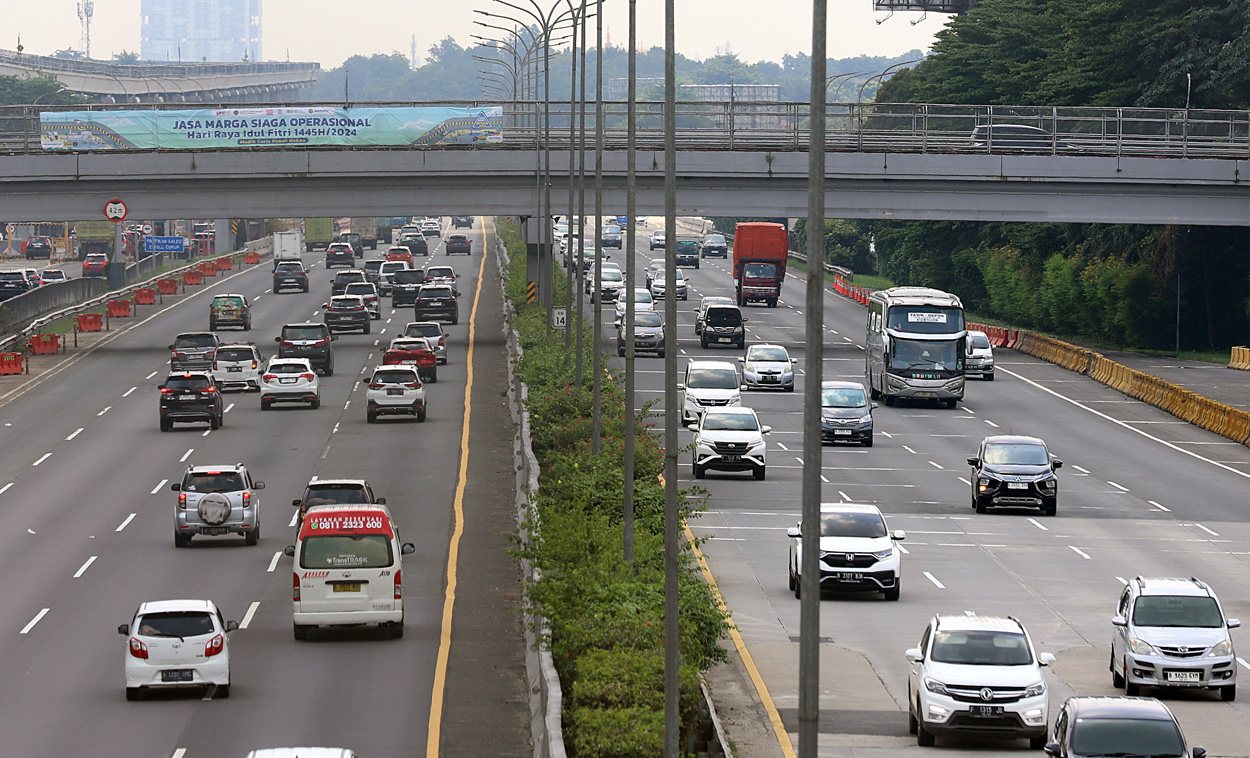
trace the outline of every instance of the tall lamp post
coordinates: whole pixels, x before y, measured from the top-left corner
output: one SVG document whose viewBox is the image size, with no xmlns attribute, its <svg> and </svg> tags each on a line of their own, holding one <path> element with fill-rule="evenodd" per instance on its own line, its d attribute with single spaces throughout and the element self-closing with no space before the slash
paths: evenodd
<svg viewBox="0 0 1250 758">
<path fill-rule="evenodd" d="M 626 348 L 625 365 L 624 485 L 623 502 L 623 544 L 624 560 L 632 563 L 634 555 L 634 500 L 635 360 L 634 330 L 635 326 L 635 304 L 632 296 L 634 284 L 636 229 L 636 34 L 637 0 L 629 0 L 628 32 L 629 38 L 628 69 L 627 144 L 626 250 L 625 291 L 627 295 L 625 319 Z"/>
</svg>

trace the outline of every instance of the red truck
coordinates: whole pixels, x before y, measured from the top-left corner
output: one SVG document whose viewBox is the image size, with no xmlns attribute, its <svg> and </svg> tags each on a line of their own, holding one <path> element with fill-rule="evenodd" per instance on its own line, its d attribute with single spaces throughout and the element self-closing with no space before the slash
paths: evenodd
<svg viewBox="0 0 1250 758">
<path fill-rule="evenodd" d="M 382 364 L 387 365 L 401 364 L 415 366 L 422 381 L 437 382 L 437 356 L 426 339 L 422 337 L 396 337 L 383 354 Z"/>
<path fill-rule="evenodd" d="M 736 224 L 733 246 L 734 282 L 738 306 L 744 306 L 749 301 L 765 301 L 769 307 L 776 307 L 785 275 L 788 256 L 788 235 L 784 226 L 776 223 L 754 222 Z"/>
</svg>

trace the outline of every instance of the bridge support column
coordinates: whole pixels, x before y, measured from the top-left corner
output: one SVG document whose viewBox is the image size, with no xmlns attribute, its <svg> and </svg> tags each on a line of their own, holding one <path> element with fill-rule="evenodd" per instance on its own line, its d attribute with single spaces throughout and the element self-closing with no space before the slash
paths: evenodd
<svg viewBox="0 0 1250 758">
<path fill-rule="evenodd" d="M 526 244 L 526 263 L 527 303 L 529 298 L 530 287 L 534 287 L 540 303 L 546 301 L 541 297 L 544 287 L 541 236 L 541 227 L 542 219 L 531 217 L 522 217 L 522 231 Z"/>
</svg>

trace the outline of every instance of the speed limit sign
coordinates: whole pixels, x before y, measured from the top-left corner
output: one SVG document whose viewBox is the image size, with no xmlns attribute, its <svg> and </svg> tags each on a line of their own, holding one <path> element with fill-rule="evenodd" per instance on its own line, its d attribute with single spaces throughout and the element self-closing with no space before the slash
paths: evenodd
<svg viewBox="0 0 1250 758">
<path fill-rule="evenodd" d="M 128 212 L 128 209 L 125 203 L 119 199 L 114 199 L 105 204 L 104 211 L 105 217 L 110 221 L 115 223 L 120 222 L 125 219 Z"/>
<path fill-rule="evenodd" d="M 152 234 L 153 228 L 151 224 L 144 224 L 142 227 L 142 233 L 146 235 Z"/>
</svg>

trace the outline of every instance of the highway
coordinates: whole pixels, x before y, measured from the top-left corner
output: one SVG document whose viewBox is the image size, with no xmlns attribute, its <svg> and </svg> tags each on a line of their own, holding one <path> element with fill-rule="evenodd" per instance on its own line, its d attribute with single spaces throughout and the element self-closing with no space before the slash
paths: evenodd
<svg viewBox="0 0 1250 758">
<path fill-rule="evenodd" d="M 1064 699 L 1071 694 L 1115 694 L 1108 669 L 1112 614 L 1124 580 L 1137 576 L 1196 576 L 1213 586 L 1230 617 L 1249 620 L 1250 528 L 1243 514 L 1250 486 L 1250 450 L 1126 397 L 1094 381 L 1031 357 L 1000 349 L 997 382 L 970 380 L 965 401 L 954 410 L 904 402 L 875 410 L 876 446 L 822 448 L 823 500 L 878 504 L 892 529 L 906 530 L 901 601 L 885 603 L 879 595 L 826 595 L 822 603 L 821 756 L 894 756 L 925 753 L 907 732 L 907 648 L 916 646 L 927 621 L 936 613 L 1014 615 L 1022 620 L 1038 648 L 1058 656 L 1048 676 L 1052 721 Z M 802 410 L 804 377 L 800 374 L 794 394 L 744 390 L 741 400 L 774 429 L 768 437 L 768 480 L 752 481 L 749 474 L 708 473 L 706 480 L 694 481 L 687 452 L 678 461 L 681 485 L 707 488 L 706 508 L 691 524 L 694 534 L 711 538 L 702 549 L 792 741 L 797 739 L 799 602 L 787 588 L 787 528 L 799 522 L 802 459 Z M 1065 466 L 1060 472 L 1058 515 L 1048 519 L 1035 510 L 972 511 L 966 461 L 984 436 L 1000 433 L 1040 435 Z M 1250 756 L 1250 703 L 1222 703 L 1217 692 L 1168 693 L 1147 689 L 1143 694 L 1162 697 L 1176 713 L 1191 742 L 1221 756 Z M 864 308 L 830 293 L 825 300 L 825 379 L 863 380 Z M 803 361 L 805 279 L 791 268 L 778 309 L 751 304 L 746 310 L 748 342 L 777 342 Z M 731 262 L 706 259 L 699 270 L 684 269 L 692 289 L 689 301 L 678 303 L 679 373 L 689 358 L 722 358 L 736 363 L 737 349 L 700 347 L 692 325 L 700 296 L 732 294 Z M 1027 743 L 938 738 L 943 755 L 1017 755 Z M 637 358 L 638 403 L 663 399 L 663 360 Z M 1250 686 L 1250 636 L 1237 629 L 1242 687 Z M 648 260 L 663 253 L 646 251 L 648 227 L 639 227 L 636 266 L 639 282 Z M 609 309 L 604 336 L 614 339 Z"/>
<path fill-rule="evenodd" d="M 336 374 L 322 378 L 320 410 L 282 406 L 262 414 L 257 393 L 227 393 L 224 428 L 210 433 L 205 425 L 177 425 L 169 434 L 158 431 L 156 388 L 168 371 L 168 345 L 177 332 L 205 329 L 211 294 L 239 291 L 253 300 L 253 331 L 222 338 L 255 341 L 266 356 L 275 354 L 273 339 L 282 324 L 318 319 L 332 277 L 317 254 L 308 255 L 312 292 L 271 294 L 269 264 L 250 267 L 150 316 L 0 409 L 0 572 L 9 578 L 0 599 L 0 729 L 8 756 L 114 755 L 240 758 L 252 748 L 312 744 L 350 747 L 366 756 L 410 756 L 475 733 L 498 748 L 493 754 L 520 755 L 529 750 L 521 649 L 514 566 L 505 553 L 512 480 L 496 473 L 511 466 L 511 435 L 479 441 L 484 454 L 461 455 L 480 446 L 463 425 L 497 434 L 506 420 L 498 286 L 493 260 L 485 263 L 483 223 L 473 228 L 474 256 L 428 259 L 453 263 L 461 274 L 461 324 L 448 327 L 450 352 L 437 384 L 426 385 L 430 416 L 424 424 L 402 418 L 366 425 L 361 373 L 380 362 L 380 351 L 412 315 L 385 308 L 371 335 L 342 334 L 334 344 Z M 406 635 L 395 641 L 373 631 L 331 630 L 299 643 L 291 635 L 291 560 L 281 553 L 294 537 L 292 503 L 313 476 L 365 478 L 386 499 L 404 539 L 418 546 L 404 561 Z M 161 693 L 136 704 L 124 698 L 122 666 L 126 640 L 116 632 L 142 601 L 186 597 L 211 599 L 242 627 L 230 636 L 233 684 L 230 698 L 209 700 L 213 693 Z M 197 538 L 187 550 L 173 547 L 172 524 L 177 495 L 168 489 L 190 464 L 243 462 L 263 482 L 260 545 L 249 548 L 238 538 Z M 444 616 L 449 551 L 459 514 L 463 535 L 459 568 L 475 575 L 461 580 L 466 629 Z M 465 412 L 470 328 L 482 337 L 471 415 Z M 476 714 L 491 707 L 495 721 L 483 726 Z"/>
</svg>

